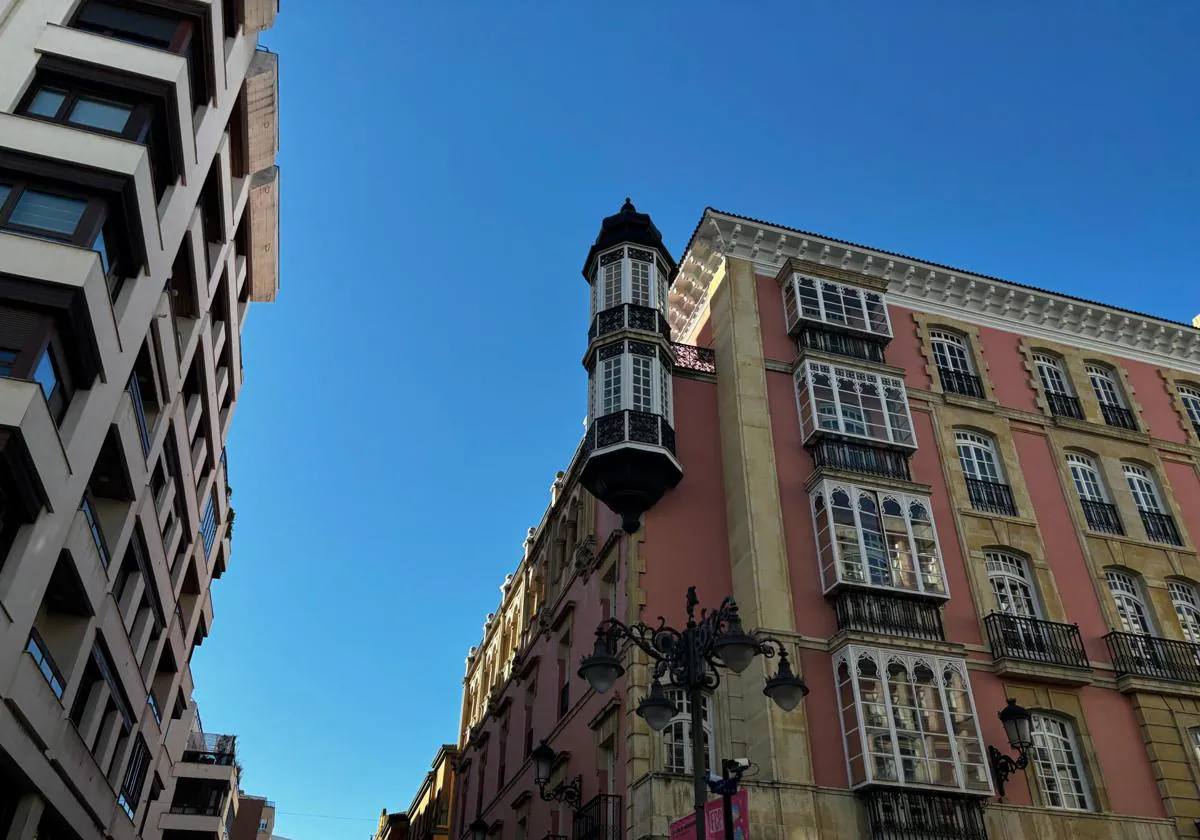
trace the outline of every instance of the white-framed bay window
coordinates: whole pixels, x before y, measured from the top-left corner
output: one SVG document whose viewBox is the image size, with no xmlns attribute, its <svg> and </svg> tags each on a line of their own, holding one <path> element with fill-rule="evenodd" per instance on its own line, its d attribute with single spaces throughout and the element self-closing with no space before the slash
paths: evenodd
<svg viewBox="0 0 1200 840">
<path fill-rule="evenodd" d="M 668 307 L 669 271 L 661 259 L 651 250 L 629 246 L 620 246 L 598 256 L 592 284 L 591 304 L 592 314 L 628 303 L 650 308 L 658 308 L 665 316 Z"/>
<path fill-rule="evenodd" d="M 891 337 L 892 331 L 885 298 L 881 293 L 807 276 L 799 273 L 794 273 L 783 285 L 783 296 L 787 330 L 791 333 L 801 321 L 812 321 L 823 325 L 856 330 L 878 336 Z"/>
<path fill-rule="evenodd" d="M 938 656 L 848 644 L 833 654 L 833 664 L 851 789 L 868 784 L 883 784 L 990 794 L 992 788 L 964 659 Z"/>
<path fill-rule="evenodd" d="M 673 406 L 671 370 L 661 347 L 648 342 L 626 340 L 602 347 L 598 353 L 589 398 L 589 417 L 596 418 L 625 410 L 658 414 L 673 424 Z"/>
<path fill-rule="evenodd" d="M 806 359 L 795 371 L 794 382 L 800 419 L 805 440 L 820 430 L 896 444 L 916 448 L 916 441 L 905 386 L 902 380 L 881 373 Z"/>
<path fill-rule="evenodd" d="M 815 533 L 823 583 L 826 592 L 840 584 L 858 585 L 926 594 L 941 597 L 949 596 L 940 550 L 932 517 L 930 499 L 926 497 L 826 480 L 811 490 Z"/>
</svg>

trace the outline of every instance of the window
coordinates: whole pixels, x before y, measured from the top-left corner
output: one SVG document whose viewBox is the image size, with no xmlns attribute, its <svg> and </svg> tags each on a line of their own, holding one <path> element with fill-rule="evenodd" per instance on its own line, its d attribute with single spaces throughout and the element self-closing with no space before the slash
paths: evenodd
<svg viewBox="0 0 1200 840">
<path fill-rule="evenodd" d="M 630 359 L 632 372 L 632 410 L 648 412 L 653 410 L 652 369 L 652 358 L 633 354 Z"/>
<path fill-rule="evenodd" d="M 635 248 L 621 248 L 599 256 L 599 268 L 595 276 L 594 298 L 603 304 L 600 309 L 609 309 L 628 303 L 645 307 L 656 307 L 665 313 L 667 306 L 668 284 L 669 273 L 664 265 L 657 261 L 652 251 Z M 628 277 L 628 292 L 624 285 Z"/>
<path fill-rule="evenodd" d="M 87 208 L 87 201 L 26 188 L 20 195 L 15 202 L 8 218 L 9 225 L 55 234 L 70 236 L 76 230 Z"/>
<path fill-rule="evenodd" d="M 992 792 L 964 659 L 906 654 L 898 651 L 849 645 L 834 654 L 834 665 L 851 788 L 873 783 L 932 786 L 979 793 Z"/>
<path fill-rule="evenodd" d="M 892 332 L 884 296 L 878 293 L 825 280 L 820 280 L 795 273 L 784 285 L 783 293 L 787 328 L 792 331 L 804 320 L 861 331 L 884 337 L 891 337 Z"/>
<path fill-rule="evenodd" d="M 1183 542 L 1172 516 L 1166 512 L 1154 478 L 1150 470 L 1138 465 L 1126 463 L 1122 468 L 1149 539 L 1162 543 L 1182 546 Z"/>
<path fill-rule="evenodd" d="M 34 185 L 0 175 L 8 183 L 0 183 L 0 228 L 16 233 L 96 250 L 100 253 L 106 273 L 111 273 L 110 260 L 116 261 L 111 248 L 102 236 L 107 209 L 106 202 L 102 199 Z"/>
<path fill-rule="evenodd" d="M 801 422 L 806 438 L 819 429 L 908 446 L 916 446 L 904 384 L 901 380 L 875 373 L 810 361 L 797 368 L 794 380 Z"/>
<path fill-rule="evenodd" d="M 692 739 L 689 701 L 687 692 L 678 688 L 666 688 L 665 695 L 676 705 L 677 713 L 662 733 L 664 748 L 664 768 L 666 772 L 692 774 Z M 714 734 L 711 696 L 702 694 L 701 718 L 705 771 L 718 767 Z"/>
<path fill-rule="evenodd" d="M 1200 388 L 1190 385 L 1180 385 L 1178 389 L 1179 395 L 1189 419 L 1198 435 L 1200 435 Z"/>
<path fill-rule="evenodd" d="M 27 644 L 26 651 L 31 655 L 56 697 L 61 700 L 65 687 L 65 680 L 36 629 L 32 629 Z"/>
<path fill-rule="evenodd" d="M 141 793 L 150 764 L 150 754 L 143 738 L 139 733 L 136 739 L 122 783 L 119 799 L 119 803 L 131 820 L 138 806 Z"/>
<path fill-rule="evenodd" d="M 622 406 L 621 390 L 621 372 L 623 359 L 620 355 L 616 357 L 604 360 L 601 364 L 601 416 L 613 413 L 620 410 Z"/>
<path fill-rule="evenodd" d="M 200 532 L 206 559 L 210 556 L 217 530 L 215 496 L 215 488 L 207 500 L 202 517 Z"/>
<path fill-rule="evenodd" d="M 1043 388 L 1049 394 L 1071 396 L 1072 392 L 1069 387 L 1067 376 L 1059 360 L 1049 355 L 1035 353 L 1033 356 Z"/>
<path fill-rule="evenodd" d="M 1140 585 L 1132 575 L 1116 570 L 1108 570 L 1106 574 L 1106 580 L 1110 593 L 1113 597 L 1124 632 L 1142 635 L 1152 635 L 1152 628 Z"/>
<path fill-rule="evenodd" d="M 631 259 L 631 302 L 636 305 L 649 307 L 651 303 L 651 263 Z"/>
<path fill-rule="evenodd" d="M 596 397 L 592 402 L 598 409 L 596 416 L 602 417 L 623 410 L 630 410 L 661 414 L 670 422 L 671 418 L 671 371 L 665 362 L 659 358 L 660 348 L 646 342 L 630 341 L 601 348 L 601 356 L 609 355 L 597 363 L 595 378 Z"/>
<path fill-rule="evenodd" d="M 856 486 L 835 484 L 827 481 L 813 489 L 814 525 L 825 591 L 840 583 L 860 584 L 943 596 L 947 594 L 944 572 L 928 499 L 890 491 L 878 491 Z"/>
<path fill-rule="evenodd" d="M 965 341 L 957 335 L 941 330 L 933 330 L 929 333 L 936 366 L 942 369 L 968 374 L 974 374 L 973 365 Z"/>
<path fill-rule="evenodd" d="M 1192 748 L 1193 755 L 1197 762 L 1200 763 L 1200 727 L 1188 729 L 1190 743 Z"/>
<path fill-rule="evenodd" d="M 109 557 L 99 521 L 89 495 L 85 494 L 81 500 L 80 509 L 83 513 L 103 567 L 107 568 L 109 564 Z"/>
<path fill-rule="evenodd" d="M 49 86 L 41 85 L 34 89 L 24 108 L 24 113 L 28 115 L 123 136 L 132 119 L 135 107 L 131 104 Z"/>
<path fill-rule="evenodd" d="M 1090 798 L 1080 760 L 1080 752 L 1072 724 L 1060 718 L 1035 712 L 1032 716 L 1032 729 L 1033 745 L 1031 758 L 1043 802 L 1047 807 L 1077 810 L 1087 810 L 1091 809 Z"/>
<path fill-rule="evenodd" d="M 13 374 L 13 370 L 19 356 L 19 351 L 0 348 L 0 377 L 11 377 Z"/>
<path fill-rule="evenodd" d="M 1137 430 L 1137 424 L 1132 411 L 1127 407 L 1118 383 L 1117 374 L 1110 368 L 1097 364 L 1088 364 L 1085 368 L 1106 424 L 1115 427 Z"/>
<path fill-rule="evenodd" d="M 998 612 L 1028 617 L 1040 617 L 1041 613 L 1030 573 L 1026 561 L 1018 555 L 1004 551 L 993 550 L 985 552 L 985 565 L 995 600 L 995 605 Z"/>
<path fill-rule="evenodd" d="M 1070 452 L 1065 456 L 1078 494 L 1082 500 L 1103 503 L 1108 503 L 1108 498 L 1099 471 L 1094 461 L 1089 457 L 1081 454 Z"/>
<path fill-rule="evenodd" d="M 1186 640 L 1194 644 L 1200 644 L 1200 598 L 1197 594 L 1196 588 L 1191 582 L 1177 581 L 1168 581 L 1168 589 L 1181 629 Z"/>
<path fill-rule="evenodd" d="M 996 454 L 994 441 L 979 434 L 966 432 L 957 432 L 955 436 L 957 451 L 963 471 L 968 478 L 1002 484 L 1003 478 Z"/>
<path fill-rule="evenodd" d="M 77 28 L 95 32 L 157 49 L 177 51 L 182 48 L 184 37 L 180 21 L 169 17 L 98 0 L 88 0 L 81 9 L 74 24 Z M 190 25 L 186 25 L 188 30 L 186 35 L 190 37 Z"/>
<path fill-rule="evenodd" d="M 260 819 L 258 831 L 261 832 L 266 832 L 268 829 L 268 821 L 265 819 Z"/>
</svg>

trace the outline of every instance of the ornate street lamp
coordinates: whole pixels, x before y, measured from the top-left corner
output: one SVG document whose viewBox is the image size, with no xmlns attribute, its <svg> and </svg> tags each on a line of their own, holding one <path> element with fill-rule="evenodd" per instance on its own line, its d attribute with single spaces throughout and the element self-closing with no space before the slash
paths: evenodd
<svg viewBox="0 0 1200 840">
<path fill-rule="evenodd" d="M 481 817 L 477 816 L 468 827 L 471 834 L 472 840 L 487 840 L 490 829 L 490 825 L 485 821 Z"/>
<path fill-rule="evenodd" d="M 793 674 L 783 642 L 757 631 L 744 631 L 735 600 L 727 596 L 715 611 L 701 610 L 698 620 L 694 612 L 699 603 L 694 586 L 687 591 L 687 625 L 682 631 L 667 626 L 661 617 L 656 628 L 640 622 L 629 626 L 613 618 L 605 620 L 597 628 L 594 652 L 582 659 L 578 673 L 598 694 L 608 691 L 625 671 L 618 654 L 618 643 L 624 639 L 633 643 L 655 661 L 649 694 L 641 700 L 636 711 L 654 731 L 663 731 L 677 713 L 676 705 L 666 695 L 662 679 L 688 692 L 690 712 L 697 840 L 704 840 L 704 808 L 707 797 L 701 715 L 704 692 L 714 690 L 720 683 L 719 667 L 726 667 L 738 674 L 746 671 L 756 655 L 780 658 L 777 674 L 766 681 L 763 693 L 785 711 L 793 710 L 809 691 L 803 680 Z"/>
<path fill-rule="evenodd" d="M 1006 781 L 1012 774 L 1025 768 L 1028 763 L 1028 751 L 1033 744 L 1031 730 L 1032 719 L 1029 711 L 1018 705 L 1015 699 L 1008 698 L 1006 707 L 998 713 L 1011 748 L 1017 751 L 1019 757 L 1015 758 L 1003 753 L 993 745 L 988 745 L 988 754 L 991 767 L 997 786 L 998 795 L 1003 798 Z"/>
<path fill-rule="evenodd" d="M 541 798 L 548 802 L 562 802 L 576 812 L 581 804 L 582 785 L 581 776 L 577 776 L 568 782 L 562 782 L 548 793 L 546 789 L 557 755 L 543 739 L 530 755 L 534 771 L 534 782 L 538 787 Z"/>
</svg>

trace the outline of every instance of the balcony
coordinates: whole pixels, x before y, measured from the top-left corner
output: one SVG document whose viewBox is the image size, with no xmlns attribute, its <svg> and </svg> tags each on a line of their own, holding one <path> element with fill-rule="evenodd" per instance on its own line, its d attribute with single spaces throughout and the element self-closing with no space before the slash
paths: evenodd
<svg viewBox="0 0 1200 840">
<path fill-rule="evenodd" d="M 973 508 L 980 511 L 1009 516 L 1017 516 L 1017 511 L 1009 484 L 968 477 L 966 481 L 969 499 Z"/>
<path fill-rule="evenodd" d="M 1200 685 L 1200 645 L 1141 634 L 1113 631 L 1104 637 L 1118 677 L 1141 677 Z"/>
<path fill-rule="evenodd" d="M 939 378 L 944 392 L 957 394 L 984 400 L 985 394 L 981 379 L 976 375 L 939 366 L 938 371 Z"/>
<path fill-rule="evenodd" d="M 49 494 L 61 488 L 69 474 L 67 459 L 40 385 L 29 381 L 0 378 L 0 491 L 9 507 L 4 514 L 18 524 L 34 522 L 43 507 L 50 507 Z"/>
<path fill-rule="evenodd" d="M 884 351 L 884 342 L 868 339 L 861 336 L 838 332 L 832 332 L 805 324 L 800 331 L 798 339 L 801 347 L 882 364 L 885 360 Z"/>
<path fill-rule="evenodd" d="M 984 618 L 984 623 L 995 660 L 1017 660 L 1021 662 L 1086 670 L 1090 668 L 1078 625 L 1052 622 L 1035 617 L 993 612 Z M 1013 669 L 1023 673 L 1022 669 Z"/>
<path fill-rule="evenodd" d="M 150 430 L 147 419 L 145 406 L 136 372 L 130 378 L 127 384 L 127 390 L 130 395 L 142 450 L 143 456 L 148 455 L 151 443 Z"/>
<path fill-rule="evenodd" d="M 1115 505 L 1103 502 L 1085 499 L 1080 499 L 1089 530 L 1118 535 L 1124 535 L 1124 529 Z"/>
<path fill-rule="evenodd" d="M 912 481 L 907 454 L 889 449 L 882 449 L 867 444 L 846 442 L 821 437 L 810 449 L 816 467 L 849 471 L 881 476 L 906 481 Z"/>
<path fill-rule="evenodd" d="M 1052 415 L 1058 417 L 1064 417 L 1077 420 L 1083 420 L 1084 418 L 1080 402 L 1077 397 L 1053 392 L 1046 392 L 1046 399 Z"/>
<path fill-rule="evenodd" d="M 1160 512 L 1144 510 L 1139 511 L 1148 538 L 1153 541 L 1164 544 L 1179 546 L 1183 546 L 1183 541 L 1172 516 Z"/>
<path fill-rule="evenodd" d="M 585 438 L 585 448 L 588 453 L 629 442 L 661 446 L 674 456 L 675 450 L 675 432 L 666 419 L 654 413 L 630 410 L 623 410 L 599 417 L 590 425 Z"/>
<path fill-rule="evenodd" d="M 573 824 L 573 840 L 622 840 L 623 808 L 621 795 L 599 794 L 581 807 L 575 814 Z"/>
<path fill-rule="evenodd" d="M 588 332 L 589 341 L 626 329 L 657 333 L 670 341 L 670 326 L 659 309 L 633 304 L 624 304 L 598 312 L 594 317 Z"/>
<path fill-rule="evenodd" d="M 873 840 L 988 840 L 983 815 L 984 800 L 980 798 L 915 790 L 904 790 L 873 788 L 860 795 L 868 811 L 869 837 Z"/>
<path fill-rule="evenodd" d="M 250 190 L 247 213 L 249 225 L 248 248 L 248 272 L 250 287 L 250 300 L 258 302 L 270 302 L 275 300 L 279 286 L 279 166 L 272 166 L 254 173 L 250 177 Z"/>
<path fill-rule="evenodd" d="M 206 733 L 198 731 L 190 733 L 183 755 L 182 761 L 190 763 L 223 766 L 233 766 L 236 758 L 236 736 Z"/>
<path fill-rule="evenodd" d="M 945 639 L 940 606 L 940 602 L 907 598 L 888 593 L 871 592 L 854 589 L 844 589 L 835 596 L 834 604 L 838 629 L 938 641 Z"/>
<path fill-rule="evenodd" d="M 1105 422 L 1108 426 L 1130 430 L 1137 431 L 1138 426 L 1133 412 L 1126 408 L 1117 405 L 1101 402 L 1100 406 Z"/>
<path fill-rule="evenodd" d="M 701 347 L 672 342 L 671 348 L 676 370 L 680 369 L 716 375 L 715 359 L 715 353 L 711 348 Z"/>
</svg>

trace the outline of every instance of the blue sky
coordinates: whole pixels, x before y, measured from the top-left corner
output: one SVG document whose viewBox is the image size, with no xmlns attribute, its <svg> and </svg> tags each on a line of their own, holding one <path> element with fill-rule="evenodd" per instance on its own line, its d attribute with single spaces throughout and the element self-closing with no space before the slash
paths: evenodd
<svg viewBox="0 0 1200 840">
<path fill-rule="evenodd" d="M 381 809 L 405 809 L 439 743 L 456 739 L 464 658 L 548 499 L 549 484 L 579 443 L 585 406 L 586 286 L 578 271 L 598 225 L 628 195 L 654 218 L 677 257 L 706 205 L 1186 321 L 1200 310 L 1194 249 L 1200 232 L 1199 3 L 1175 2 L 852 3 L 490 3 L 284 0 L 279 22 L 263 41 L 282 56 L 282 286 L 278 303 L 253 307 L 244 338 L 246 381 L 228 450 L 237 524 L 230 572 L 213 587 L 217 621 L 193 663 L 205 726 L 238 734 L 247 790 L 279 802 L 278 832 L 298 840 L 364 840 Z"/>
</svg>

